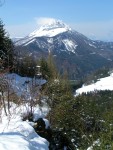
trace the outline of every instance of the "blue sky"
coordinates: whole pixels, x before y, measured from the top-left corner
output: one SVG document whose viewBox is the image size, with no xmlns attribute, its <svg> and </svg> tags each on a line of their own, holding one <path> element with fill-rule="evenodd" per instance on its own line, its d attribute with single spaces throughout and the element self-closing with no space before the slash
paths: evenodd
<svg viewBox="0 0 113 150">
<path fill-rule="evenodd" d="M 5 25 L 6 30 L 7 30 L 11 37 L 16 37 L 25 36 L 36 29 L 41 25 L 40 20 L 52 18 L 59 19 L 69 25 L 74 29 L 79 32 L 84 34 L 89 37 L 101 40 L 112 40 L 113 42 L 113 0 L 5 0 L 5 1 L 3 5 L 0 8 L 0 17 L 4 23 Z M 4 1 L 4 0 L 0 0 L 0 1 Z"/>
</svg>

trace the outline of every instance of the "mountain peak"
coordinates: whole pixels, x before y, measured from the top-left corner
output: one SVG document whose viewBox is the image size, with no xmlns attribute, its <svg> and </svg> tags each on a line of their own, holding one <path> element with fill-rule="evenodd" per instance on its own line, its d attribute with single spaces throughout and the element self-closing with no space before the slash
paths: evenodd
<svg viewBox="0 0 113 150">
<path fill-rule="evenodd" d="M 51 18 L 52 19 L 47 20 L 49 21 L 45 23 L 42 27 L 47 28 L 55 27 L 56 28 L 60 28 L 58 27 L 65 28 L 63 27 L 68 28 L 69 28 L 63 21 Z"/>
<path fill-rule="evenodd" d="M 39 37 L 43 36 L 50 37 L 56 36 L 58 34 L 71 30 L 71 28 L 69 26 L 64 23 L 62 22 L 64 21 L 54 19 L 50 19 L 50 21 L 49 19 L 47 23 L 46 23 L 38 29 L 33 32 L 30 34 L 29 33 L 29 37 Z"/>
</svg>

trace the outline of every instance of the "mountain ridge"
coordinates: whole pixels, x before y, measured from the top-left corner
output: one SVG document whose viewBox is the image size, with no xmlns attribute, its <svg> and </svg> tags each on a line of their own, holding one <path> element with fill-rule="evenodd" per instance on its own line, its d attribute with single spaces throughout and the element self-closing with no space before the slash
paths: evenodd
<svg viewBox="0 0 113 150">
<path fill-rule="evenodd" d="M 55 58 L 56 64 L 58 68 L 61 73 L 65 71 L 66 70 L 71 74 L 72 74 L 70 78 L 74 79 L 80 76 L 83 76 L 87 74 L 92 71 L 93 71 L 113 62 L 113 42 L 109 42 L 95 41 L 88 38 L 82 34 L 72 29 L 67 25 L 61 21 L 55 21 L 54 19 L 53 23 L 48 24 L 50 25 L 45 25 L 41 27 L 36 31 L 29 34 L 29 35 L 22 39 L 14 43 L 18 50 L 21 46 L 21 51 L 26 49 L 26 52 L 31 54 L 31 55 L 37 59 L 42 56 L 46 57 L 47 59 L 48 52 L 51 50 L 52 53 Z M 38 35 L 36 35 L 40 32 L 38 31 L 42 31 L 43 32 Z M 59 31 L 61 32 L 55 32 L 57 31 L 55 30 Z M 44 30 L 44 35 L 43 33 Z"/>
</svg>

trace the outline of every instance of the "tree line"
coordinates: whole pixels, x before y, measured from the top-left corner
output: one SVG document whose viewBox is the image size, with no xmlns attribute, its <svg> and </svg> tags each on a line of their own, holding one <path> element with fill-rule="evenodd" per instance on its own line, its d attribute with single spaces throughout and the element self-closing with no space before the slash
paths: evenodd
<svg viewBox="0 0 113 150">
<path fill-rule="evenodd" d="M 6 70 L 12 70 L 13 66 L 13 62 L 14 56 L 13 58 L 14 51 L 14 47 L 12 42 L 4 28 L 4 25 L 1 19 L 0 20 L 0 73 L 4 72 Z"/>
</svg>

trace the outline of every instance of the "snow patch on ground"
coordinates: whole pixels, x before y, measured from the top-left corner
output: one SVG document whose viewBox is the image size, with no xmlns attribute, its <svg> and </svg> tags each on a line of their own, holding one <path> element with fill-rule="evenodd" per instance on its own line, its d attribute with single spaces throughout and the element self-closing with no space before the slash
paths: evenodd
<svg viewBox="0 0 113 150">
<path fill-rule="evenodd" d="M 53 44 L 53 38 L 49 38 L 48 41 L 48 43 Z"/>
<path fill-rule="evenodd" d="M 97 53 L 93 52 L 89 54 L 94 55 Z"/>
<path fill-rule="evenodd" d="M 95 48 L 98 48 L 96 46 L 90 43 L 89 42 L 89 46 L 91 46 Z"/>
<path fill-rule="evenodd" d="M 66 39 L 64 40 L 63 41 L 64 45 L 65 44 L 67 50 L 73 53 L 75 53 L 75 50 L 78 45 L 75 45 L 73 41 Z"/>
<path fill-rule="evenodd" d="M 34 84 L 37 85 L 37 93 L 38 95 L 38 91 L 41 86 L 47 82 L 46 80 L 41 78 L 42 79 L 38 79 L 26 77 L 22 77 L 14 73 L 10 74 L 7 74 L 5 78 L 7 79 L 11 88 L 13 88 L 14 92 L 17 93 L 18 96 L 20 96 L 24 94 L 28 100 L 32 98 L 35 98 L 36 95 L 33 95 L 31 91 L 31 89 Z"/>
<path fill-rule="evenodd" d="M 7 117 L 5 114 L 3 110 L 2 110 L 1 114 L 0 127 L 0 150 L 14 150 L 12 149 L 21 150 L 48 150 L 48 146 L 49 144 L 47 140 L 41 137 L 37 134 L 32 126 L 33 126 L 33 122 L 23 121 L 22 120 L 22 114 L 27 113 L 27 111 L 26 106 L 22 106 L 22 105 L 17 107 L 17 105 L 13 103 L 11 103 L 10 108 L 10 113 Z M 36 113 L 38 118 L 41 117 L 43 117 L 43 113 L 42 115 L 40 111 L 36 106 L 35 110 L 38 110 L 34 113 Z M 46 119 L 46 126 L 50 125 L 49 124 Z"/>
<path fill-rule="evenodd" d="M 29 84 L 32 83 L 32 78 L 22 77 L 16 74 L 7 74 L 3 76 L 3 79 L 8 82 L 11 91 L 12 88 L 16 94 L 17 92 L 17 95 L 21 95 L 21 94 L 25 93 L 26 97 L 25 102 L 21 101 L 23 102 L 19 105 L 15 104 L 12 102 L 10 102 L 9 111 L 7 102 L 5 102 L 6 106 L 6 111 L 8 115 L 6 116 L 5 112 L 4 111 L 1 106 L 0 113 L 0 150 L 44 150 L 48 150 L 48 146 L 49 144 L 47 140 L 39 136 L 35 131 L 33 127 L 34 123 L 35 122 L 23 121 L 23 118 L 32 111 L 31 110 L 30 102 L 35 99 L 32 99 L 36 96 L 32 94 L 31 95 L 28 85 L 24 84 L 27 82 L 25 81 L 29 81 Z M 49 109 L 45 99 L 43 98 L 42 104 L 40 107 L 38 104 L 33 107 L 32 109 L 33 115 L 33 120 L 35 121 L 39 119 L 40 118 L 45 118 L 47 115 L 49 111 Z M 38 80 L 35 82 L 39 85 L 41 85 L 47 81 L 43 80 Z M 47 119 L 44 119 L 46 126 L 47 129 L 49 125 L 49 123 Z"/>
<path fill-rule="evenodd" d="M 36 39 L 32 39 L 28 41 L 24 46 L 30 45 L 29 44 L 34 42 L 35 40 Z"/>
</svg>

